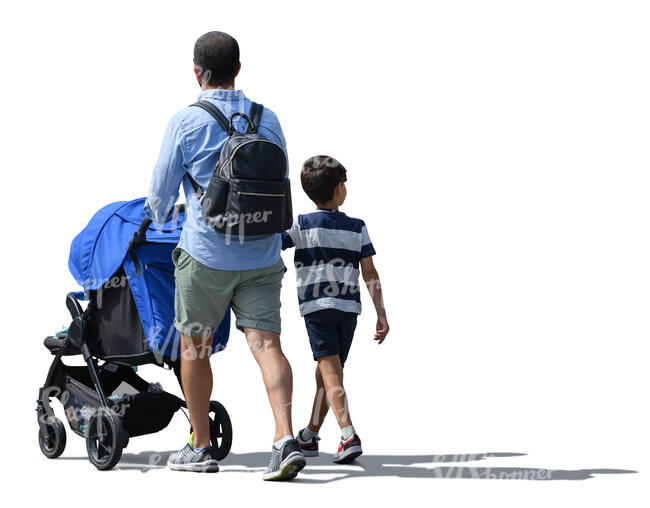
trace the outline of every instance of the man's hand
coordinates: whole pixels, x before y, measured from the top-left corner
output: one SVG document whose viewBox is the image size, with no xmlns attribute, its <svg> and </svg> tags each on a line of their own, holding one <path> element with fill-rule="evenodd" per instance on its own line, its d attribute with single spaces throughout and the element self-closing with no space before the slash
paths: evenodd
<svg viewBox="0 0 650 508">
<path fill-rule="evenodd" d="M 386 337 L 389 331 L 389 326 L 385 315 L 379 315 L 377 320 L 376 329 L 376 334 L 375 332 L 374 340 L 378 341 L 378 344 L 382 344 Z"/>
</svg>

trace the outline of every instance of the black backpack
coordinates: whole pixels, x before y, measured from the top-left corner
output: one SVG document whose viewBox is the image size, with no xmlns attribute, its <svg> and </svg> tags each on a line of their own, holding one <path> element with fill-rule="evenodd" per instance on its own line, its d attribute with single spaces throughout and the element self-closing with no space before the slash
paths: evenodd
<svg viewBox="0 0 650 508">
<path fill-rule="evenodd" d="M 286 154 L 278 144 L 264 138 L 257 133 L 263 106 L 253 102 L 249 116 L 239 112 L 232 115 L 229 122 L 220 110 L 208 101 L 200 101 L 191 105 L 202 108 L 209 113 L 229 136 L 222 147 L 219 159 L 205 193 L 194 179 L 188 174 L 191 183 L 202 206 L 202 217 L 216 230 L 229 235 L 233 234 L 239 237 L 280 233 L 290 228 L 293 221 L 290 186 L 290 180 L 286 178 L 287 170 Z M 233 125 L 233 121 L 236 116 L 240 116 L 247 120 L 246 132 L 238 132 Z"/>
</svg>

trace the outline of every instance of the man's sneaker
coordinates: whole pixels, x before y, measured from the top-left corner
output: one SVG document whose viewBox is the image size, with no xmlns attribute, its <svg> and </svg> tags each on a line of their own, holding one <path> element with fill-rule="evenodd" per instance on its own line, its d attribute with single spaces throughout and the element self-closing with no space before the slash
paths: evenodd
<svg viewBox="0 0 650 508">
<path fill-rule="evenodd" d="M 296 438 L 301 451 L 305 457 L 316 457 L 319 455 L 318 442 L 320 438 L 316 436 L 308 440 L 304 440 L 302 436 L 305 429 L 301 429 Z"/>
<path fill-rule="evenodd" d="M 361 442 L 358 435 L 355 434 L 346 440 L 341 439 L 337 452 L 333 456 L 333 462 L 340 464 L 346 464 L 352 462 L 362 454 Z"/>
<path fill-rule="evenodd" d="M 218 462 L 216 458 L 216 450 L 211 446 L 206 447 L 199 451 L 195 451 L 192 445 L 188 443 L 184 448 L 172 454 L 168 460 L 167 465 L 170 469 L 180 471 L 205 472 L 213 473 L 219 471 Z"/>
<path fill-rule="evenodd" d="M 297 441 L 293 438 L 285 442 L 279 451 L 274 445 L 272 451 L 270 462 L 263 476 L 263 480 L 276 480 L 278 481 L 289 480 L 297 476 L 298 472 L 305 467 L 306 461 L 301 451 Z"/>
</svg>

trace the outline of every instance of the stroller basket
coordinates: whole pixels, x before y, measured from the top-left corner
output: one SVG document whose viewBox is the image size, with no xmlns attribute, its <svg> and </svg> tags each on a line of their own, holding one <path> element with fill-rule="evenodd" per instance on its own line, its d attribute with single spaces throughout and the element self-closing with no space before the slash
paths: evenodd
<svg viewBox="0 0 650 508">
<path fill-rule="evenodd" d="M 167 426 L 175 413 L 183 403 L 181 399 L 164 391 L 156 392 L 148 392 L 149 384 L 128 367 L 111 365 L 99 369 L 98 376 L 105 391 L 113 394 L 108 397 L 110 410 L 121 416 L 123 427 L 129 437 L 133 437 L 158 432 Z M 82 436 L 87 430 L 90 419 L 101 405 L 100 399 L 92 386 L 92 380 L 85 367 L 69 367 L 61 364 L 62 372 L 58 374 L 63 379 L 59 399 L 63 405 L 71 430 Z M 127 389 L 132 393 L 123 393 Z"/>
</svg>

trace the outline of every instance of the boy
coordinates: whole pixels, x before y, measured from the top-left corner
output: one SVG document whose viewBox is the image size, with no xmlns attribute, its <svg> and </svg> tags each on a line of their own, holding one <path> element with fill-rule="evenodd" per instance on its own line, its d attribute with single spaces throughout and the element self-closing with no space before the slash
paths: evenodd
<svg viewBox="0 0 650 508">
<path fill-rule="evenodd" d="M 303 189 L 317 207 L 317 211 L 298 216 L 291 229 L 282 235 L 282 249 L 295 247 L 295 262 L 300 312 L 304 318 L 314 358 L 317 362 L 316 373 L 317 386 L 309 425 L 298 433 L 297 440 L 304 456 L 318 456 L 318 432 L 331 405 L 343 435 L 338 450 L 332 458 L 335 463 L 350 463 L 362 454 L 361 443 L 350 418 L 347 399 L 343 385 L 343 367 L 349 351 L 361 306 L 358 283 L 359 265 L 377 312 L 377 324 L 374 339 L 381 345 L 389 331 L 379 278 L 372 259 L 375 252 L 363 221 L 349 217 L 338 210 L 346 198 L 346 169 L 333 157 L 317 156 L 309 159 L 302 165 L 301 180 Z M 323 402 L 323 392 L 327 398 Z"/>
</svg>

